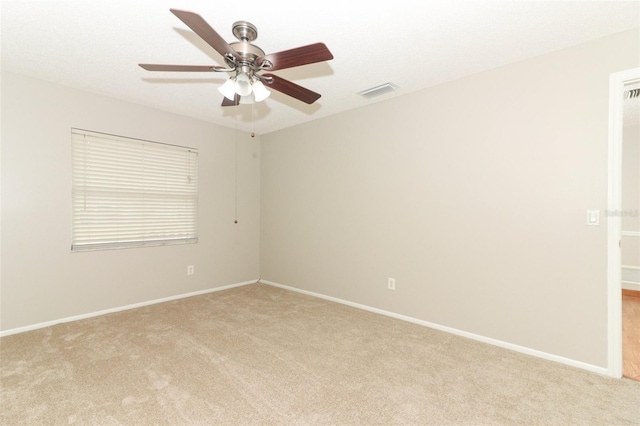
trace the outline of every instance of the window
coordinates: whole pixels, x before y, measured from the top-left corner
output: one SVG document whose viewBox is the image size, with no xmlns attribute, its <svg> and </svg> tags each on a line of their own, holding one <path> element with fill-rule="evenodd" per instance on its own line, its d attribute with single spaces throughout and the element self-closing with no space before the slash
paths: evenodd
<svg viewBox="0 0 640 426">
<path fill-rule="evenodd" d="M 197 178 L 198 152 L 194 149 L 104 134 L 72 128 L 72 251 L 106 249 L 187 243 L 197 243 Z"/>
</svg>

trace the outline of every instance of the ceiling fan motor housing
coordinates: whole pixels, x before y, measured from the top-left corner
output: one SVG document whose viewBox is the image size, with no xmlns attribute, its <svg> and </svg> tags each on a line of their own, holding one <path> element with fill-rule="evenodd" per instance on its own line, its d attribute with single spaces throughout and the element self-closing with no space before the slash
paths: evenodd
<svg viewBox="0 0 640 426">
<path fill-rule="evenodd" d="M 229 46 L 236 51 L 241 58 L 241 65 L 249 65 L 253 67 L 256 58 L 260 57 L 265 55 L 265 52 L 260 48 L 246 41 L 235 42 L 229 43 Z M 229 64 L 229 60 L 227 60 L 228 65 L 233 65 L 233 63 Z"/>
<path fill-rule="evenodd" d="M 238 21 L 233 24 L 232 29 L 233 34 L 239 41 L 237 42 L 229 43 L 230 47 L 237 52 L 241 59 L 239 64 L 242 68 L 249 67 L 255 71 L 255 59 L 266 54 L 261 48 L 260 48 L 250 43 L 257 38 L 258 34 L 257 27 L 249 22 L 245 21 Z M 232 65 L 229 60 L 227 60 L 228 65 Z"/>
</svg>

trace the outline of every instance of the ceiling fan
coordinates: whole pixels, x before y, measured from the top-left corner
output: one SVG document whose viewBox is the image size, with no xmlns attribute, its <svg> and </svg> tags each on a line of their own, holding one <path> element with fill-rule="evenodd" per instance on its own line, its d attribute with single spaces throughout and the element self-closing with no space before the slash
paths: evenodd
<svg viewBox="0 0 640 426">
<path fill-rule="evenodd" d="M 334 58 L 324 43 L 317 43 L 279 52 L 268 54 L 252 43 L 257 37 L 257 28 L 251 23 L 244 21 L 235 22 L 232 27 L 233 34 L 240 41 L 228 43 L 198 14 L 184 10 L 170 9 L 170 11 L 180 19 L 223 57 L 228 67 L 203 65 L 183 65 L 139 64 L 143 69 L 150 71 L 199 72 L 223 72 L 234 73 L 218 90 L 224 95 L 222 106 L 234 106 L 240 103 L 250 103 L 262 101 L 268 97 L 270 93 L 267 87 L 285 94 L 308 104 L 315 102 L 321 95 L 269 72 L 330 60 Z"/>
</svg>

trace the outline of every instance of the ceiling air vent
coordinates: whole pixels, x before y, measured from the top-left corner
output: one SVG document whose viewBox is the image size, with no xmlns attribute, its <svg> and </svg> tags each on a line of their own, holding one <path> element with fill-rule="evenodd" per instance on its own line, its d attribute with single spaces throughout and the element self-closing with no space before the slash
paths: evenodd
<svg viewBox="0 0 640 426">
<path fill-rule="evenodd" d="M 358 92 L 358 94 L 368 99 L 384 94 L 394 91 L 398 88 L 395 84 L 389 82 Z"/>
</svg>

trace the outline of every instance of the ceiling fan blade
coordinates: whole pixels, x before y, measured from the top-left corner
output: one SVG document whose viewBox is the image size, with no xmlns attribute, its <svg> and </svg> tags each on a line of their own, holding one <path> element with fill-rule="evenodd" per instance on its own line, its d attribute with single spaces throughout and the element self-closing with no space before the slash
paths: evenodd
<svg viewBox="0 0 640 426">
<path fill-rule="evenodd" d="M 158 71 L 181 72 L 211 72 L 217 69 L 225 69 L 222 67 L 217 66 L 197 65 L 176 65 L 154 64 L 139 64 L 139 66 L 146 70 L 151 71 Z"/>
<path fill-rule="evenodd" d="M 170 9 L 170 11 L 182 21 L 205 41 L 224 57 L 230 55 L 237 60 L 241 59 L 239 55 L 201 16 L 193 12 L 175 9 Z"/>
<path fill-rule="evenodd" d="M 227 97 L 223 97 L 222 105 L 223 107 L 230 106 L 236 106 L 239 104 L 240 100 L 240 95 L 236 93 L 233 101 L 228 99 Z"/>
<path fill-rule="evenodd" d="M 265 70 L 272 71 L 295 67 L 303 65 L 325 61 L 333 59 L 333 56 L 324 43 L 313 44 L 288 50 L 265 55 L 256 59 L 256 64 L 261 65 L 264 61 L 268 61 L 274 66 L 265 68 Z"/>
<path fill-rule="evenodd" d="M 295 98 L 310 105 L 322 96 L 321 95 L 287 80 L 272 74 L 264 74 L 263 76 L 268 78 L 264 83 L 266 87 L 280 92 Z"/>
</svg>

